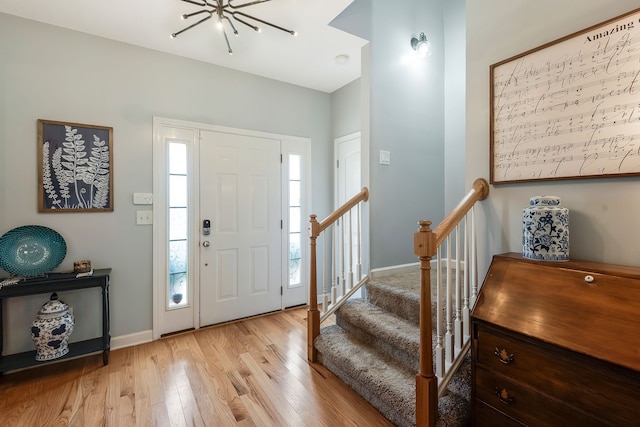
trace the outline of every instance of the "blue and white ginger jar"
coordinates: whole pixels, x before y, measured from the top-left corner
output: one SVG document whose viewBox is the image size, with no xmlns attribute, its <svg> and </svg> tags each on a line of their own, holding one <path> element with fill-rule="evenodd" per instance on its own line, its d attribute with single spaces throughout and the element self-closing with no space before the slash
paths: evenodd
<svg viewBox="0 0 640 427">
<path fill-rule="evenodd" d="M 536 260 L 555 261 L 569 261 L 569 209 L 560 206 L 560 198 L 555 196 L 535 196 L 530 199 L 530 207 L 523 209 L 523 257 Z"/>
<path fill-rule="evenodd" d="M 36 361 L 46 361 L 56 359 L 66 355 L 69 351 L 68 340 L 74 329 L 74 317 L 70 312 L 68 305 L 58 299 L 57 293 L 53 293 L 49 301 L 43 305 L 39 312 L 37 317 L 33 320 L 31 328 L 31 333 L 33 341 L 36 347 Z"/>
</svg>

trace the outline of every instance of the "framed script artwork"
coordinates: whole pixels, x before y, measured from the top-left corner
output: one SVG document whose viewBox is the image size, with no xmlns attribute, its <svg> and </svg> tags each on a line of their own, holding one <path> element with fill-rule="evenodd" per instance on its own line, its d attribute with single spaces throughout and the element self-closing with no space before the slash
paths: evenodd
<svg viewBox="0 0 640 427">
<path fill-rule="evenodd" d="M 43 120 L 38 120 L 38 212 L 96 212 L 113 211 L 113 155 L 112 151 L 113 137 L 113 129 L 108 127 Z"/>
<path fill-rule="evenodd" d="M 570 35 L 490 66 L 490 132 L 490 167 L 492 184 L 547 180 L 640 175 L 640 8 L 626 14 Z"/>
</svg>

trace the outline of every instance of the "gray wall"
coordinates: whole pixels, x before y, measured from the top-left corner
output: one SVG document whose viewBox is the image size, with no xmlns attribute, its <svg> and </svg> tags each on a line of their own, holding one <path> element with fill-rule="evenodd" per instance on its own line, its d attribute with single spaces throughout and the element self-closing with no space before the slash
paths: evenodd
<svg viewBox="0 0 640 427">
<path fill-rule="evenodd" d="M 112 267 L 111 296 L 111 336 L 120 336 L 152 329 L 152 226 L 135 226 L 135 211 L 142 207 L 132 205 L 132 193 L 152 191 L 152 117 L 156 116 L 312 138 L 313 190 L 312 211 L 326 217 L 331 208 L 331 160 L 333 156 L 329 94 L 323 93 L 145 49 L 6 15 L 0 14 L 0 193 L 0 233 L 24 224 L 41 224 L 57 230 L 68 243 L 68 253 L 59 270 L 72 270 L 74 260 L 91 259 L 95 267 Z M 38 214 L 37 209 L 37 179 L 36 162 L 37 118 L 109 126 L 114 128 L 114 213 L 78 213 Z M 23 334 L 12 334 L 5 351 L 9 352 L 31 343 L 27 328 L 46 296 L 13 299 L 3 314 L 10 328 Z M 81 318 L 77 310 L 99 311 L 98 299 L 81 293 L 62 297 L 76 309 L 76 317 Z M 74 341 L 96 332 L 98 323 L 83 322 L 74 333 Z"/>
<path fill-rule="evenodd" d="M 332 135 L 333 139 L 348 135 L 361 130 L 361 82 L 361 78 L 356 80 L 342 87 L 331 94 L 331 117 Z"/>
<path fill-rule="evenodd" d="M 371 267 L 375 268 L 415 262 L 412 243 L 418 220 L 427 218 L 437 224 L 443 218 L 444 208 L 444 57 L 445 53 L 442 2 L 437 0 L 404 0 L 394 2 L 392 8 L 386 3 L 372 2 L 372 39 L 370 45 L 370 85 L 364 89 L 370 91 L 370 180 L 371 200 L 370 205 Z M 432 55 L 415 63 L 409 40 L 424 31 L 432 46 Z M 391 166 L 378 165 L 379 150 L 391 151 Z"/>
<path fill-rule="evenodd" d="M 489 66 L 497 62 L 632 10 L 638 7 L 638 2 L 633 0 L 602 1 L 598 0 L 544 0 L 533 2 L 505 0 L 467 0 L 467 64 L 466 79 L 467 118 L 466 122 L 467 142 L 466 152 L 467 186 L 477 177 L 489 178 Z M 522 210 L 528 205 L 531 195 L 555 195 L 561 197 L 562 205 L 570 209 L 570 258 L 630 265 L 640 265 L 640 223 L 637 217 L 640 210 L 640 178 L 600 178 L 583 180 L 568 180 L 540 183 L 527 183 L 493 186 L 488 200 L 483 203 L 483 221 L 487 222 L 486 237 L 478 240 L 485 243 L 481 249 L 480 259 L 484 264 L 480 272 L 485 271 L 491 255 L 508 251 L 521 252 Z"/>
<path fill-rule="evenodd" d="M 469 189 L 465 185 L 465 108 L 465 77 L 466 63 L 465 0 L 448 0 L 444 2 L 444 31 L 445 53 L 444 66 L 445 70 L 444 81 L 444 124 L 445 128 L 444 147 L 444 202 L 445 214 L 451 211 L 459 202 Z"/>
</svg>

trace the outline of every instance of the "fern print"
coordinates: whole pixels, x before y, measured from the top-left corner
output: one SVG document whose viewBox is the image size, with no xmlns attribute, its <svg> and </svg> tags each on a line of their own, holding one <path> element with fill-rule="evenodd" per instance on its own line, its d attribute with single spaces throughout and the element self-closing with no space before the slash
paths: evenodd
<svg viewBox="0 0 640 427">
<path fill-rule="evenodd" d="M 85 145 L 82 134 L 79 134 L 77 129 L 75 129 L 70 126 L 65 126 L 66 134 L 65 142 L 63 144 L 62 166 L 73 174 L 73 180 L 75 195 L 78 205 L 73 207 L 82 208 L 86 208 L 90 207 L 84 197 L 87 190 L 83 187 L 79 187 L 79 182 L 83 182 L 83 176 L 87 169 L 88 158 L 86 159 Z"/>
<path fill-rule="evenodd" d="M 111 201 L 110 187 L 111 181 L 111 155 L 109 142 L 110 134 L 109 128 L 93 128 L 60 124 L 56 123 L 52 124 L 43 124 L 43 135 L 46 139 L 42 146 L 42 176 L 43 196 L 41 201 L 46 209 L 61 209 L 65 210 L 82 209 L 104 209 L 109 210 Z M 87 138 L 83 135 L 92 135 L 92 139 Z"/>
<path fill-rule="evenodd" d="M 90 197 L 93 207 L 102 207 L 107 203 L 109 182 L 109 153 L 108 146 L 105 141 L 100 139 L 97 135 L 93 135 L 94 140 L 89 159 L 87 169 L 84 176 L 84 182 L 90 186 Z"/>
<path fill-rule="evenodd" d="M 52 157 L 52 164 L 56 178 L 57 179 L 60 192 L 60 196 L 64 199 L 64 204 L 63 208 L 69 208 L 69 200 L 71 196 L 69 189 L 70 184 L 73 182 L 73 175 L 71 171 L 66 170 L 62 167 L 61 160 L 62 149 L 58 147 L 55 151 Z"/>
<path fill-rule="evenodd" d="M 59 208 L 61 208 L 61 201 L 59 198 L 58 194 L 55 190 L 51 175 L 51 169 L 49 161 L 49 143 L 47 140 L 43 145 L 42 162 L 43 168 L 42 172 L 43 176 L 43 187 L 48 199 L 51 199 L 50 203 Z"/>
</svg>

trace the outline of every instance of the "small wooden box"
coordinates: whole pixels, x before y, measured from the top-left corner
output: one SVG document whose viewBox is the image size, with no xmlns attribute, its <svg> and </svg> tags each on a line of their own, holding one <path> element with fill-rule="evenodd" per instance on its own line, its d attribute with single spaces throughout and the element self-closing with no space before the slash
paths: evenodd
<svg viewBox="0 0 640 427">
<path fill-rule="evenodd" d="M 74 264 L 74 272 L 77 273 L 85 273 L 91 271 L 92 267 L 91 266 L 91 261 L 89 260 L 81 260 L 79 261 L 75 261 Z"/>
</svg>

